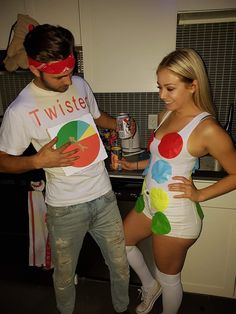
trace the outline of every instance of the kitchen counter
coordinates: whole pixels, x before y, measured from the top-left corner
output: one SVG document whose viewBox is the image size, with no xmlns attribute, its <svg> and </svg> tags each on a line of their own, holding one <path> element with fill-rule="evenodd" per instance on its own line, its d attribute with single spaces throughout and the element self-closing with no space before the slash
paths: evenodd
<svg viewBox="0 0 236 314">
<path fill-rule="evenodd" d="M 195 171 L 192 176 L 194 181 L 195 180 L 206 180 L 215 181 L 225 176 L 226 172 L 222 169 L 218 171 L 214 170 L 214 161 L 212 157 L 208 156 L 200 159 L 200 169 Z M 132 171 L 122 170 L 120 171 L 111 169 L 110 166 L 110 159 L 106 159 L 106 165 L 109 175 L 112 180 L 115 179 L 139 180 L 143 180 L 143 170 L 138 170 Z M 141 160 L 148 159 L 149 155 L 147 152 L 127 157 L 126 158 L 131 161 L 135 161 Z"/>
<path fill-rule="evenodd" d="M 214 181 L 219 180 L 219 179 L 224 177 L 226 174 L 224 171 L 196 170 L 194 174 L 192 176 L 193 180 L 207 180 Z M 112 178 L 129 179 L 136 180 L 140 180 L 144 178 L 142 175 L 142 172 L 144 171 L 128 171 L 124 170 L 120 171 L 116 171 L 111 169 L 108 169 L 109 177 Z"/>
<path fill-rule="evenodd" d="M 0 184 L 10 185 L 27 186 L 30 188 L 29 181 L 39 181 L 44 178 L 44 172 L 41 168 L 40 170 L 35 170 L 20 174 L 10 174 L 0 173 Z M 207 156 L 200 160 L 200 169 L 195 171 L 192 176 L 194 180 L 207 180 L 214 181 L 219 179 L 225 176 L 226 172 L 223 170 L 218 171 L 214 170 L 214 161 L 211 157 Z M 116 179 L 126 179 L 127 181 L 132 180 L 138 181 L 143 180 L 143 170 L 137 170 L 133 171 L 121 170 L 121 171 L 110 169 L 110 160 L 108 157 L 105 162 L 108 173 L 112 181 Z M 128 160 L 135 161 L 147 159 L 149 158 L 149 154 L 145 150 L 145 152 L 132 156 L 126 157 Z"/>
</svg>

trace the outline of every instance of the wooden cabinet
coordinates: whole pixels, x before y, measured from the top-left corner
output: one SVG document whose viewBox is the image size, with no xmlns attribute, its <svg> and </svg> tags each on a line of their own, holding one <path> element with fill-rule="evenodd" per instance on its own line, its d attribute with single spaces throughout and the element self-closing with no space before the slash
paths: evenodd
<svg viewBox="0 0 236 314">
<path fill-rule="evenodd" d="M 199 239 L 190 249 L 188 253 L 182 274 L 182 278 L 184 291 L 205 294 L 227 297 L 236 298 L 236 223 L 236 190 L 216 198 L 202 203 L 201 204 L 205 216 L 204 218 L 203 229 Z M 203 188 L 213 183 L 212 181 L 203 181 L 199 180 L 194 182 L 198 188 Z"/>
</svg>

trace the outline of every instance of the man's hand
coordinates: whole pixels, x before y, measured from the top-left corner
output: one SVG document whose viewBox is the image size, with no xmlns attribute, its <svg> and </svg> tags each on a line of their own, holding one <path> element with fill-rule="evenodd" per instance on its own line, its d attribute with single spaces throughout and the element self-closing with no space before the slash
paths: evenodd
<svg viewBox="0 0 236 314">
<path fill-rule="evenodd" d="M 53 139 L 39 150 L 35 156 L 35 160 L 36 168 L 41 169 L 39 168 L 44 168 L 61 167 L 72 166 L 75 161 L 80 157 L 76 156 L 72 156 L 79 151 L 79 147 L 78 149 L 74 149 L 68 152 L 64 152 L 66 148 L 70 146 L 72 144 L 69 142 L 56 149 L 53 147 L 59 139 L 56 137 Z"/>
</svg>

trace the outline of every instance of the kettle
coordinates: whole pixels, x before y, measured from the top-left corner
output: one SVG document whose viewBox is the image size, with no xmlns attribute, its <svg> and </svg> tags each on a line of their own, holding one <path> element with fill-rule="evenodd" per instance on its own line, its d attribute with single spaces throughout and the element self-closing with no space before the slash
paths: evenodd
<svg viewBox="0 0 236 314">
<path fill-rule="evenodd" d="M 129 155 L 137 154 L 138 153 L 144 151 L 140 149 L 140 144 L 139 131 L 137 123 L 136 125 L 136 132 L 134 136 L 126 139 L 121 139 L 122 152 L 124 156 Z"/>
</svg>

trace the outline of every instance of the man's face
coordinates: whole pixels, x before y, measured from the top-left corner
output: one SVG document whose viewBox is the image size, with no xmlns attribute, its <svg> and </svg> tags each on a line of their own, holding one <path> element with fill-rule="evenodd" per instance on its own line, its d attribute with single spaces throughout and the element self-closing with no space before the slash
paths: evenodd
<svg viewBox="0 0 236 314">
<path fill-rule="evenodd" d="M 66 91 L 72 83 L 71 79 L 73 71 L 73 69 L 71 69 L 61 74 L 50 74 L 42 72 L 40 72 L 40 75 L 36 78 L 35 82 L 37 86 L 43 89 L 56 92 L 62 92 L 62 93 Z"/>
</svg>

